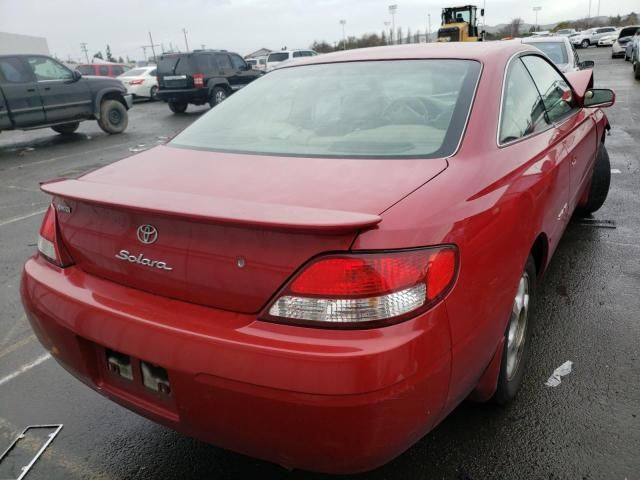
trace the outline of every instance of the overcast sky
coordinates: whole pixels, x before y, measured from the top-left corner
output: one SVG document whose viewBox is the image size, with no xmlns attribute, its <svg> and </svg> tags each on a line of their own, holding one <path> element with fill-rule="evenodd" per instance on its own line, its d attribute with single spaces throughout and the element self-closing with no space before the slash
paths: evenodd
<svg viewBox="0 0 640 480">
<path fill-rule="evenodd" d="M 228 49 L 244 55 L 261 47 L 273 49 L 307 47 L 315 40 L 339 41 L 343 35 L 339 20 L 345 18 L 347 35 L 359 35 L 369 32 L 380 32 L 391 18 L 387 8 L 390 3 L 399 4 L 395 25 L 425 32 L 427 21 L 427 13 L 431 13 L 431 29 L 437 29 L 441 7 L 447 4 L 445 0 L 165 0 L 0 0 L 0 31 L 47 37 L 50 52 L 64 59 L 81 57 L 80 42 L 87 42 L 90 55 L 109 44 L 113 55 L 139 59 L 143 58 L 141 45 L 149 45 L 148 31 L 152 32 L 154 43 L 163 44 L 167 50 L 170 43 L 184 50 L 185 46 L 182 28 L 186 28 L 190 48 L 202 47 Z M 550 0 L 512 1 L 486 0 L 486 21 L 489 26 L 504 23 L 515 17 L 521 17 L 527 23 L 535 23 L 532 6 L 541 6 L 538 23 L 543 24 L 587 16 L 590 0 Z M 640 6 L 639 0 L 606 0 L 601 2 L 600 15 L 626 14 Z M 592 0 L 592 15 L 596 16 L 599 0 Z M 464 4 L 466 0 L 452 0 L 452 4 Z"/>
</svg>

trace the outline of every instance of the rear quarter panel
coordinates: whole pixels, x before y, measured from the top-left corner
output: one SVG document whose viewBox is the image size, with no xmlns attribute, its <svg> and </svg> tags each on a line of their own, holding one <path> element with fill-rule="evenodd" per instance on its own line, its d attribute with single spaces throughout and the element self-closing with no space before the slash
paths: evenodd
<svg viewBox="0 0 640 480">
<path fill-rule="evenodd" d="M 568 169 L 562 167 L 563 150 L 558 133 L 552 129 L 505 148 L 498 148 L 496 142 L 501 90 L 506 59 L 485 66 L 461 149 L 449 162 L 448 169 L 384 213 L 378 228 L 359 235 L 353 249 L 411 247 L 450 243 L 458 245 L 460 252 L 460 270 L 456 285 L 445 300 L 450 322 L 452 345 L 452 372 L 447 409 L 453 408 L 471 392 L 490 361 L 504 333 L 511 309 L 516 286 L 534 242 L 540 233 L 549 237 L 551 253 L 566 225 L 568 215 L 559 217 L 554 205 L 563 205 L 568 197 L 569 181 Z"/>
</svg>

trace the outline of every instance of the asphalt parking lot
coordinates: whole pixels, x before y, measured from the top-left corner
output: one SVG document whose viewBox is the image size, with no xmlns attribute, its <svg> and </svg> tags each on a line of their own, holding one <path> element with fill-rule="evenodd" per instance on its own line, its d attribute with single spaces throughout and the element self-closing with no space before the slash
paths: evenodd
<svg viewBox="0 0 640 480">
<path fill-rule="evenodd" d="M 532 356 L 524 386 L 516 402 L 506 408 L 466 403 L 455 410 L 444 422 L 403 455 L 382 468 L 360 477 L 376 479 L 518 479 L 544 478 L 563 479 L 640 479 L 640 122 L 640 82 L 634 80 L 629 62 L 610 59 L 610 50 L 593 48 L 579 51 L 581 59 L 595 59 L 595 85 L 615 89 L 618 103 L 607 111 L 613 128 L 607 143 L 612 165 L 612 185 L 608 200 L 594 219 L 615 222 L 592 226 L 575 220 L 568 229 L 539 290 Z M 48 198 L 38 190 L 38 181 L 88 171 L 164 142 L 199 117 L 208 108 L 191 106 L 186 115 L 173 115 L 164 103 L 138 102 L 130 113 L 129 127 L 123 135 L 105 135 L 94 122 L 83 122 L 77 134 L 64 138 L 49 130 L 0 133 L 0 453 L 26 425 L 63 423 L 63 430 L 28 475 L 27 479 L 80 479 L 325 478 L 319 475 L 294 471 L 225 451 L 183 436 L 140 417 L 107 400 L 75 380 L 47 356 L 28 327 L 18 293 L 22 262 L 35 251 L 35 239 Z M 574 369 L 555 389 L 544 385 L 554 369 L 569 359 Z"/>
</svg>

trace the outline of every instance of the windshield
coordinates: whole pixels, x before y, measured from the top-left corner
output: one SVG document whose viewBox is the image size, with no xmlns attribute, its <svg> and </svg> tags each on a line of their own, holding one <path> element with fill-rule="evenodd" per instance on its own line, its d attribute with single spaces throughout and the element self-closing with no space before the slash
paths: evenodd
<svg viewBox="0 0 640 480">
<path fill-rule="evenodd" d="M 285 52 L 280 52 L 278 53 L 273 53 L 268 56 L 268 62 L 280 62 L 288 59 L 289 57 L 289 53 Z"/>
<path fill-rule="evenodd" d="M 568 58 L 566 48 L 562 42 L 531 42 L 531 44 L 540 50 L 544 53 L 556 64 L 568 64 Z"/>
<path fill-rule="evenodd" d="M 209 112 L 175 138 L 171 145 L 218 151 L 297 156 L 387 158 L 440 157 L 454 154 L 463 131 L 480 69 L 479 62 L 464 60 L 395 60 L 310 65 L 276 70 L 249 85 Z"/>
</svg>

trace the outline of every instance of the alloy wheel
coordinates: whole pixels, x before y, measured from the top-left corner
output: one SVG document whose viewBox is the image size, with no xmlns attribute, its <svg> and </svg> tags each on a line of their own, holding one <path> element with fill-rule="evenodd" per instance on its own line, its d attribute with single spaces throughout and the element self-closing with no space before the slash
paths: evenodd
<svg viewBox="0 0 640 480">
<path fill-rule="evenodd" d="M 507 358 L 506 371 L 507 379 L 511 380 L 518 370 L 524 349 L 528 319 L 530 294 L 529 295 L 530 281 L 528 273 L 525 271 L 520 279 L 514 300 L 507 338 Z"/>
</svg>

